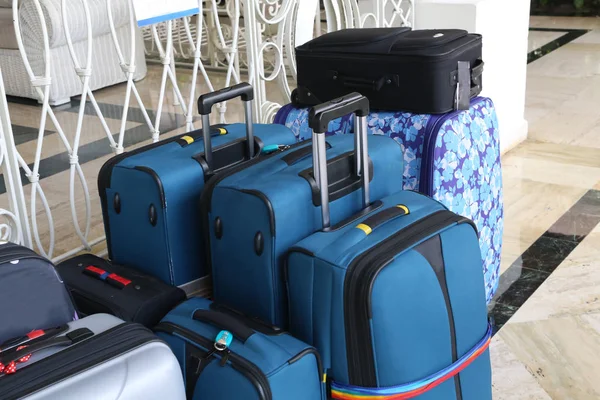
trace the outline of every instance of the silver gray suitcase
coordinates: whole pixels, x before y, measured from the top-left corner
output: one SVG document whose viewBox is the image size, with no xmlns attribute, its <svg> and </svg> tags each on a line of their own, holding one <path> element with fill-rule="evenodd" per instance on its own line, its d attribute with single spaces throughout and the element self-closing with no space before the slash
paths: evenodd
<svg viewBox="0 0 600 400">
<path fill-rule="evenodd" d="M 41 336 L 23 343 L 17 338 L 0 352 L 3 372 L 0 376 L 0 400 L 22 399 L 33 400 L 117 400 L 185 400 L 185 390 L 182 374 L 177 359 L 167 345 L 144 326 L 134 323 L 125 323 L 116 317 L 105 314 L 96 314 L 70 323 L 66 326 L 53 328 L 45 332 L 63 332 L 50 337 Z"/>
</svg>

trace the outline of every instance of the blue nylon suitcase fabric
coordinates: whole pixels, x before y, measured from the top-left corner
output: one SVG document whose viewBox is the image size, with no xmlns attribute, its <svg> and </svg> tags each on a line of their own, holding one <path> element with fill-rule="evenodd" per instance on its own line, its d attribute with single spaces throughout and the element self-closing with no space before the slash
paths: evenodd
<svg viewBox="0 0 600 400">
<path fill-rule="evenodd" d="M 324 388 L 320 359 L 315 349 L 287 334 L 259 323 L 255 327 L 230 312 L 224 312 L 205 298 L 192 298 L 183 303 L 170 312 L 155 329 L 156 334 L 168 343 L 179 361 L 184 375 L 189 400 L 200 400 L 204 399 L 219 400 L 239 399 L 250 400 L 317 400 L 324 399 Z M 215 343 L 223 330 L 227 336 L 233 336 L 231 343 L 216 350 Z"/>
<path fill-rule="evenodd" d="M 476 230 L 471 221 L 447 210 L 443 205 L 419 193 L 404 191 L 383 199 L 381 207 L 341 229 L 317 232 L 290 249 L 287 265 L 287 279 L 290 307 L 290 332 L 298 338 L 316 347 L 319 352 L 331 383 L 332 399 L 357 399 L 397 395 L 410 390 L 423 391 L 418 399 L 435 400 L 491 400 L 491 369 L 488 349 L 491 333 L 487 318 L 487 311 Z M 437 379 L 438 384 L 426 386 Z"/>
<path fill-rule="evenodd" d="M 281 271 L 285 252 L 295 243 L 321 227 L 318 199 L 318 191 L 314 186 L 314 176 L 307 177 L 313 169 L 312 142 L 308 141 L 289 150 L 278 153 L 267 159 L 219 181 L 212 191 L 208 215 L 212 264 L 213 294 L 216 301 L 228 305 L 245 313 L 282 327 L 287 325 L 287 306 Z M 373 198 L 381 198 L 402 189 L 402 181 L 400 175 L 403 168 L 402 153 L 400 146 L 389 138 L 370 136 L 368 142 L 368 151 L 372 166 L 371 194 Z M 331 202 L 332 222 L 336 224 L 360 210 L 362 205 L 359 180 L 353 181 L 352 192 L 346 193 L 340 190 L 340 197 Z M 327 160 L 329 164 L 345 164 L 346 168 L 353 163 L 354 135 L 342 135 L 328 138 Z"/>
<path fill-rule="evenodd" d="M 402 145 L 404 152 L 403 190 L 417 190 L 441 202 L 451 210 L 474 221 L 479 231 L 487 301 L 491 300 L 497 289 L 499 280 L 504 216 L 503 205 L 503 193 L 498 120 L 492 99 L 477 96 L 472 101 L 469 111 L 459 111 L 443 115 L 428 115 L 382 111 L 372 111 L 368 118 L 369 134 L 389 136 Z M 279 110 L 274 122 L 289 127 L 300 140 L 310 138 L 311 132 L 308 126 L 308 109 L 299 109 L 290 104 Z M 353 118 L 349 115 L 330 122 L 328 136 L 353 132 Z"/>
<path fill-rule="evenodd" d="M 209 273 L 205 267 L 205 262 L 199 202 L 205 183 L 204 151 L 205 144 L 201 130 L 118 156 L 108 161 L 100 171 L 98 183 L 103 209 L 103 215 L 110 259 L 117 263 L 130 266 L 156 277 L 169 284 L 181 286 L 205 277 Z M 246 124 L 232 124 L 219 128 L 227 134 L 213 134 L 211 140 L 213 157 L 221 148 L 224 155 L 227 149 L 237 148 L 239 155 L 236 165 L 243 163 L 246 132 Z M 262 145 L 290 145 L 296 143 L 297 139 L 290 130 L 279 125 L 253 124 L 257 158 Z M 217 175 L 232 164 L 227 164 L 215 167 Z"/>
</svg>

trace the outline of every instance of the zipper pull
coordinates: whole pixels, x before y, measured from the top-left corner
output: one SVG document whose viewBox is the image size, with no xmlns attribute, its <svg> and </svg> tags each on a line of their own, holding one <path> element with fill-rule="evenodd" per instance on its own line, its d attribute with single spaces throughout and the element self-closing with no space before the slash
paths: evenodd
<svg viewBox="0 0 600 400">
<path fill-rule="evenodd" d="M 290 146 L 286 145 L 278 145 L 274 144 L 276 145 L 268 145 L 263 148 L 262 153 L 262 154 L 266 155 L 271 154 L 278 151 L 282 151 L 286 150 L 290 148 Z"/>
<path fill-rule="evenodd" d="M 222 352 L 222 356 L 219 365 L 222 367 L 224 367 L 226 364 L 228 360 L 230 354 L 230 350 L 226 350 Z"/>
<path fill-rule="evenodd" d="M 222 331 L 216 336 L 214 345 L 215 351 L 220 353 L 221 357 L 220 366 L 223 367 L 225 366 L 229 357 L 230 352 L 228 349 L 233 339 L 233 335 L 228 331 Z"/>
</svg>

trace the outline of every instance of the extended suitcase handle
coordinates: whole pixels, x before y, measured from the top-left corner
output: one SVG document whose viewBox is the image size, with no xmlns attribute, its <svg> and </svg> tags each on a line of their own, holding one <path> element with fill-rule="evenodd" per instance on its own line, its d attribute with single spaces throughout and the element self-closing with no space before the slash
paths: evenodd
<svg viewBox="0 0 600 400">
<path fill-rule="evenodd" d="M 308 123 L 312 130 L 313 148 L 313 169 L 316 182 L 320 189 L 323 229 L 328 230 L 331 225 L 329 203 L 328 178 L 325 134 L 331 121 L 351 113 L 355 113 L 355 147 L 356 175 L 362 177 L 363 195 L 363 208 L 369 207 L 370 201 L 370 170 L 368 152 L 367 127 L 367 119 L 370 109 L 369 102 L 367 98 L 358 93 L 352 93 L 347 95 L 313 107 L 309 112 Z"/>
<path fill-rule="evenodd" d="M 248 143 L 248 159 L 254 158 L 254 140 L 252 110 L 252 102 L 254 99 L 254 91 L 252 86 L 247 83 L 240 83 L 240 84 L 202 95 L 198 98 L 198 109 L 202 119 L 202 128 L 204 140 L 205 158 L 208 169 L 207 174 L 213 171 L 214 167 L 210 128 L 210 116 L 212 109 L 215 104 L 241 97 L 244 105 L 245 114 L 247 145 Z"/>
<path fill-rule="evenodd" d="M 234 317 L 220 312 L 208 310 L 196 310 L 193 315 L 193 319 L 202 322 L 208 323 L 220 329 L 224 329 L 230 332 L 241 341 L 244 343 L 256 332 L 243 323 Z"/>
</svg>

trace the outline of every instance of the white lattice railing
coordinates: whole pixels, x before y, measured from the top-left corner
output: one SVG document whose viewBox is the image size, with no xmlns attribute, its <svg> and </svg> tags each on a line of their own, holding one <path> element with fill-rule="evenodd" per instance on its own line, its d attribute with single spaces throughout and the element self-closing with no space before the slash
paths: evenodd
<svg viewBox="0 0 600 400">
<path fill-rule="evenodd" d="M 129 6 L 130 53 L 124 55 L 116 30 L 112 13 L 112 2 L 129 0 L 105 0 L 112 39 L 126 82 L 123 86 L 124 104 L 118 136 L 114 139 L 89 86 L 92 73 L 92 25 L 87 0 L 61 0 L 64 29 L 74 70 L 81 79 L 82 93 L 75 131 L 66 135 L 48 102 L 51 81 L 48 31 L 39 0 L 20 0 L 33 2 L 39 16 L 45 59 L 43 74 L 35 75 L 30 65 L 20 31 L 19 0 L 13 0 L 13 15 L 18 46 L 27 73 L 41 104 L 39 126 L 34 157 L 29 163 L 17 152 L 12 135 L 3 85 L 0 86 L 1 148 L 0 157 L 7 189 L 9 208 L 0 211 L 0 237 L 23 243 L 56 262 L 103 242 L 104 237 L 90 238 L 91 215 L 100 211 L 91 209 L 90 195 L 78 155 L 84 120 L 84 105 L 90 101 L 107 138 L 107 145 L 117 154 L 123 152 L 130 101 L 134 98 L 148 128 L 148 137 L 158 142 L 160 121 L 167 88 L 173 90 L 175 104 L 185 116 L 187 131 L 194 129 L 194 107 L 197 96 L 198 77 L 204 80 L 209 90 L 219 89 L 214 86 L 207 71 L 216 68 L 225 73 L 224 87 L 247 79 L 254 87 L 257 106 L 253 108 L 255 121 L 270 122 L 282 104 L 274 99 L 289 101 L 296 76 L 294 47 L 322 33 L 351 27 L 414 25 L 413 0 L 324 0 L 324 10 L 319 10 L 319 0 L 199 0 L 202 12 L 195 17 L 175 20 L 153 26 L 143 31 L 147 54 L 160 60 L 162 71 L 154 122 L 150 118 L 134 81 L 135 65 L 135 31 L 137 27 L 130 1 Z M 45 127 L 49 118 L 69 159 L 68 200 L 74 233 L 80 244 L 58 255 L 54 254 L 56 233 L 52 211 L 39 178 Z M 84 59 L 74 52 L 69 30 L 67 1 L 82 1 L 87 27 L 87 51 Z M 176 60 L 190 61 L 192 79 L 188 87 L 178 87 Z M 21 168 L 30 182 L 29 194 L 25 196 L 20 175 Z M 279 93 L 266 90 L 269 82 L 276 82 Z M 219 107 L 221 121 L 225 122 L 226 104 Z M 75 194 L 78 185 L 84 200 L 79 202 Z M 38 224 L 38 218 L 46 216 L 47 224 Z M 40 232 L 42 225 L 48 232 Z"/>
<path fill-rule="evenodd" d="M 6 190 L 7 204 L 6 208 L 0 208 L 0 241 L 8 241 L 32 247 L 32 242 L 27 215 L 27 209 L 25 205 L 25 196 L 23 190 L 18 162 L 19 157 L 16 148 L 13 135 L 5 89 L 1 70 L 0 73 L 0 167 L 1 165 Z"/>
</svg>

